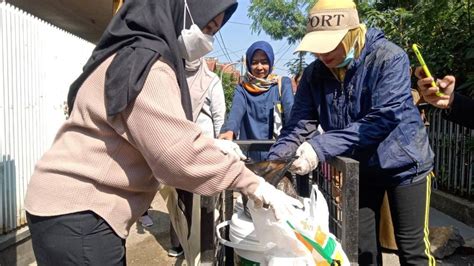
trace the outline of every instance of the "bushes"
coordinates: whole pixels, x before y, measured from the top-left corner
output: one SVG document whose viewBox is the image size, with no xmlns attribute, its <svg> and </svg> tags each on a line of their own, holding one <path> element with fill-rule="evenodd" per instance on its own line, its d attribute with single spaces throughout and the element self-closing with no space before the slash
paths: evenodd
<svg viewBox="0 0 474 266">
<path fill-rule="evenodd" d="M 218 69 L 215 73 L 220 77 L 222 77 L 222 83 L 224 91 L 226 108 L 226 114 L 228 114 L 229 113 L 232 102 L 234 90 L 236 86 L 238 81 L 234 78 L 232 74 L 228 73 L 223 73 L 219 70 Z"/>
</svg>

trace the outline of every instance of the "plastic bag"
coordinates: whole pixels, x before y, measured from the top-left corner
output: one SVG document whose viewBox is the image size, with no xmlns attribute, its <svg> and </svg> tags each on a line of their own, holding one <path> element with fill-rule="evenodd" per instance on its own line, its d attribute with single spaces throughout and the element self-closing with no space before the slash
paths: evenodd
<svg viewBox="0 0 474 266">
<path fill-rule="evenodd" d="M 329 212 L 328 205 L 323 195 L 319 189 L 317 185 L 313 185 L 310 197 L 309 206 L 309 217 L 307 214 L 306 218 L 312 219 L 314 224 L 319 225 L 324 232 L 329 232 Z M 306 211 L 306 205 L 305 208 Z"/>
<path fill-rule="evenodd" d="M 323 195 L 319 190 L 317 185 L 313 185 L 310 198 L 303 198 L 305 210 L 296 210 L 290 218 L 289 216 L 287 221 L 276 221 L 271 210 L 260 208 L 254 208 L 253 202 L 249 202 L 249 210 L 251 214 L 257 236 L 260 242 L 265 245 L 273 244 L 276 246 L 267 252 L 269 262 L 275 261 L 285 261 L 287 266 L 288 261 L 292 261 L 291 265 L 351 265 L 338 240 L 329 231 L 329 215 L 327 203 Z"/>
<path fill-rule="evenodd" d="M 255 208 L 253 201 L 248 201 L 247 205 L 251 215 L 258 241 L 265 246 L 273 246 L 273 248 L 265 252 L 267 265 L 315 265 L 307 248 L 296 237 L 292 229 L 288 226 L 284 220 L 277 221 L 275 218 L 272 210 L 263 208 Z M 301 211 L 294 213 L 299 216 L 305 213 Z"/>
<path fill-rule="evenodd" d="M 306 248 L 310 251 L 316 265 L 350 265 L 350 263 L 340 244 L 334 235 L 327 231 L 323 231 L 320 226 L 307 226 L 307 223 L 303 222 L 299 225 L 295 225 L 288 221 L 288 225 L 293 229 L 296 236 L 299 241 L 304 244 Z"/>
</svg>

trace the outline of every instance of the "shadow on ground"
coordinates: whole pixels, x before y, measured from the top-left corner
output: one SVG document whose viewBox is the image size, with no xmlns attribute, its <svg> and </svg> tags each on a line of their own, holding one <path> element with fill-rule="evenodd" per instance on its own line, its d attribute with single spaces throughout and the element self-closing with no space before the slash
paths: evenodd
<svg viewBox="0 0 474 266">
<path fill-rule="evenodd" d="M 187 265 L 183 256 L 176 258 L 167 256 L 167 252 L 170 247 L 169 229 L 170 225 L 169 216 L 163 201 L 158 194 L 152 204 L 152 208 L 148 212 L 154 223 L 151 227 L 144 227 L 139 223 L 135 223 L 132 227 L 126 244 L 127 248 L 127 264 L 132 266 L 153 265 Z"/>
</svg>

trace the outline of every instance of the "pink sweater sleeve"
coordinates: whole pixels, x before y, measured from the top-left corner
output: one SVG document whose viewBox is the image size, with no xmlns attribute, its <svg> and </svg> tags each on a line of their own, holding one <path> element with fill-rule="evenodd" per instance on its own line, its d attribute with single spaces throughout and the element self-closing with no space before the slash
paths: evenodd
<svg viewBox="0 0 474 266">
<path fill-rule="evenodd" d="M 212 195 L 227 189 L 239 190 L 246 194 L 255 190 L 257 183 L 256 175 L 246 168 L 244 164 L 234 157 L 223 154 L 218 147 L 213 144 L 213 140 L 203 135 L 197 125 L 185 118 L 184 110 L 181 105 L 180 92 L 173 70 L 167 65 L 158 61 L 151 70 L 141 92 L 134 102 L 118 117 L 112 123 L 116 131 L 124 137 L 139 150 L 159 182 L 178 188 L 203 195 Z"/>
</svg>

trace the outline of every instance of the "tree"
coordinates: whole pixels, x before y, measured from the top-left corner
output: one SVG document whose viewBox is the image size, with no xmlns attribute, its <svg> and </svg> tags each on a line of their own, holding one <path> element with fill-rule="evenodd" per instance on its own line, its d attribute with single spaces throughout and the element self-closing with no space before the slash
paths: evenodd
<svg viewBox="0 0 474 266">
<path fill-rule="evenodd" d="M 474 90 L 474 72 L 472 66 L 474 62 L 474 41 L 472 32 L 473 24 L 472 20 L 473 14 L 471 0 L 423 0 L 396 6 L 378 3 L 373 4 L 363 3 L 359 5 L 359 12 L 364 23 L 371 27 L 379 27 L 383 30 L 388 39 L 396 43 L 406 50 L 409 55 L 413 65 L 418 65 L 411 46 L 414 42 L 422 45 L 422 53 L 433 75 L 441 77 L 447 74 L 454 74 L 457 78 L 458 89 L 472 94 Z"/>
<path fill-rule="evenodd" d="M 248 15 L 253 21 L 251 27 L 252 31 L 259 33 L 263 30 L 271 37 L 276 40 L 285 39 L 291 44 L 292 44 L 298 41 L 305 35 L 306 31 L 307 14 L 310 7 L 314 4 L 315 0 L 253 0 L 248 10 Z"/>
<path fill-rule="evenodd" d="M 304 68 L 308 65 L 303 58 L 303 57 L 305 53 L 300 53 L 300 55 L 298 58 L 294 58 L 289 61 L 284 65 L 289 68 L 288 69 L 288 70 L 292 75 L 301 74 Z"/>
</svg>

